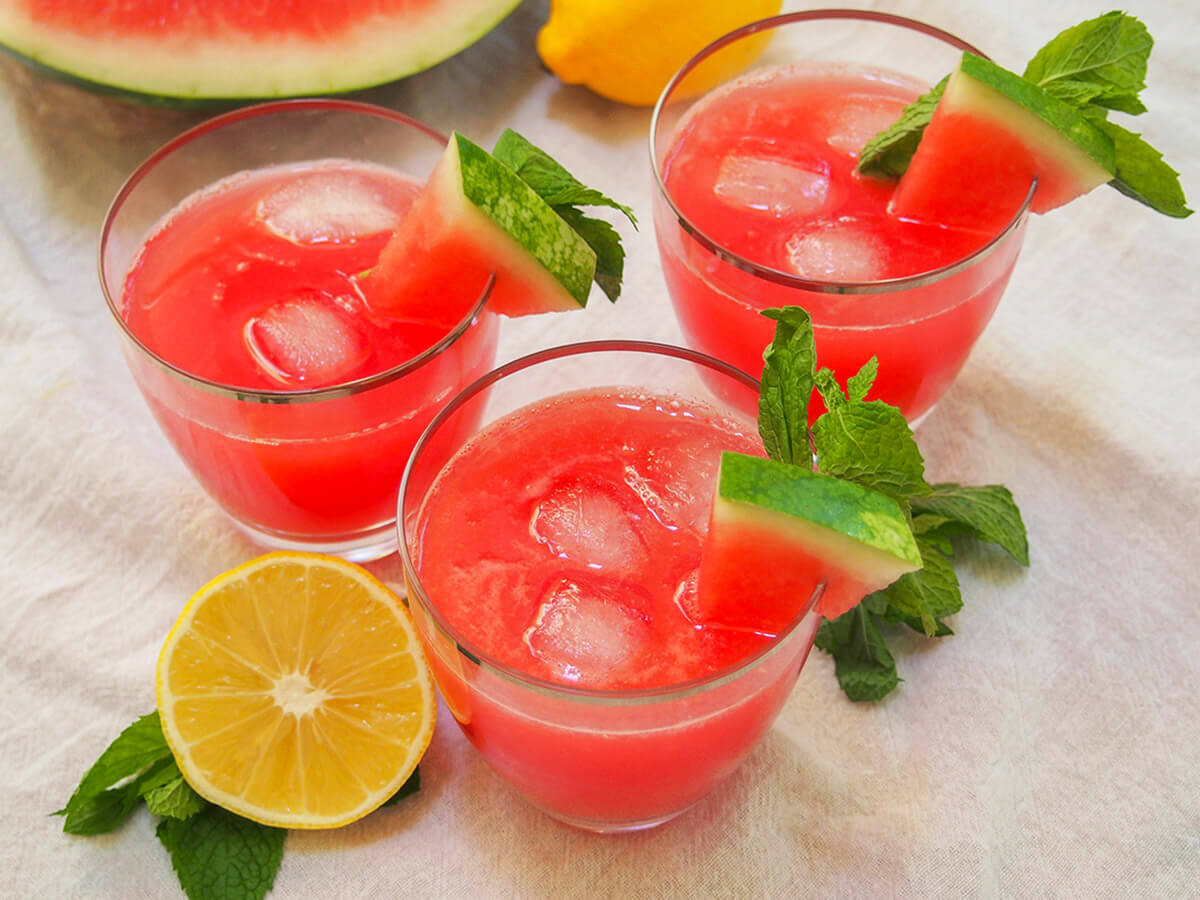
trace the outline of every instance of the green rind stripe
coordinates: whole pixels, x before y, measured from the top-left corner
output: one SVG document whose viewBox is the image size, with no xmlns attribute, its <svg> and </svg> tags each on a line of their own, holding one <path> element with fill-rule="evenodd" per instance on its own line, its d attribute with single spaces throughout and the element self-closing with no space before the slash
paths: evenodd
<svg viewBox="0 0 1200 900">
<path fill-rule="evenodd" d="M 596 255 L 584 240 L 527 184 L 513 171 L 480 147 L 456 132 L 453 137 L 459 160 L 459 180 L 463 194 L 472 204 L 509 235 L 543 266 L 580 306 L 586 305 L 596 266 Z"/>
<path fill-rule="evenodd" d="M 1073 107 L 1030 82 L 994 63 L 965 51 L 960 64 L 960 72 L 982 85 L 996 91 L 1021 107 L 1021 112 L 1039 118 L 1051 126 L 1108 173 L 1115 173 L 1115 152 L 1112 140 L 1085 118 Z"/>
<path fill-rule="evenodd" d="M 807 522 L 894 557 L 911 566 L 920 568 L 922 560 L 905 513 L 893 498 L 853 483 L 794 465 L 727 451 L 722 453 L 719 476 L 718 501 L 740 504 L 743 515 L 753 507 Z"/>
</svg>

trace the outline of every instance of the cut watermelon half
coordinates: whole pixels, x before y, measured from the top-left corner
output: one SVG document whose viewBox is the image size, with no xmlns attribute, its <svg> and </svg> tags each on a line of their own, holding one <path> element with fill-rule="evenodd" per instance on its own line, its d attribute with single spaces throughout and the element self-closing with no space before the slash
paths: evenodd
<svg viewBox="0 0 1200 900">
<path fill-rule="evenodd" d="M 596 253 L 553 209 L 507 165 L 455 132 L 429 180 L 382 253 L 376 266 L 361 281 L 365 298 L 373 311 L 395 317 L 452 325 L 464 318 L 478 299 L 490 275 L 497 276 L 486 309 L 508 316 L 575 309 L 585 306 L 596 269 Z"/>
<path fill-rule="evenodd" d="M 923 566 L 906 514 L 894 499 L 856 484 L 794 465 L 725 451 L 721 456 L 718 484 L 702 554 L 697 587 L 696 606 L 701 623 L 777 634 L 795 620 L 822 581 L 825 586 L 817 608 L 825 618 L 836 618 L 854 606 L 866 595 L 885 587 L 904 574 Z"/>
<path fill-rule="evenodd" d="M 0 5 L 0 44 L 20 57 L 83 84 L 146 97 L 188 99 L 248 99 L 338 93 L 388 82 L 427 68 L 470 45 L 498 24 L 517 4 L 519 0 L 360 0 L 354 3 L 296 2 L 289 0 L 142 0 L 120 3 L 73 0 L 51 3 L 28 0 L 1 0 Z"/>
<path fill-rule="evenodd" d="M 965 52 L 959 66 L 948 80 L 946 89 L 892 198 L 889 211 L 900 218 L 997 234 L 1014 218 L 1036 180 L 1037 186 L 1029 207 L 1038 214 L 1056 208 L 1112 179 L 1115 168 L 1113 141 L 1070 106 L 1031 83 L 985 59 Z"/>
</svg>

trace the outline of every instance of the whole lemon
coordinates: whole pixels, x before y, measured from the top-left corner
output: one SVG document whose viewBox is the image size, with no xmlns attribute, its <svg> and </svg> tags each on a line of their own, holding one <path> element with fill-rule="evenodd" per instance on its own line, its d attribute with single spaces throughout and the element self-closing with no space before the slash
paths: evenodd
<svg viewBox="0 0 1200 900">
<path fill-rule="evenodd" d="M 783 0 L 586 0 L 552 0 L 549 19 L 538 34 L 538 53 L 547 67 L 564 82 L 585 85 L 604 97 L 635 106 L 652 106 L 673 74 L 705 45 L 735 28 L 779 12 Z"/>
</svg>

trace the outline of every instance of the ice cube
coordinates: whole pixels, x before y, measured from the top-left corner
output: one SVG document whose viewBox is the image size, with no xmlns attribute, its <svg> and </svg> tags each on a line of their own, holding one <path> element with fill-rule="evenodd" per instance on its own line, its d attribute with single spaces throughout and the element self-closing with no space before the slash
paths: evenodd
<svg viewBox="0 0 1200 900">
<path fill-rule="evenodd" d="M 852 94 L 839 99 L 837 106 L 830 111 L 827 124 L 829 130 L 826 139 L 829 145 L 856 158 L 869 140 L 896 122 L 905 104 L 898 98 L 874 95 Z"/>
<path fill-rule="evenodd" d="M 699 609 L 697 592 L 699 569 L 694 569 L 678 584 L 673 595 L 674 603 L 686 619 L 696 627 L 700 627 L 705 620 Z"/>
<path fill-rule="evenodd" d="M 602 577 L 572 576 L 557 579 L 546 594 L 522 637 L 533 656 L 545 663 L 554 677 L 584 684 L 600 682 L 627 664 L 638 660 L 646 649 L 651 633 L 649 618 L 640 610 L 648 601 L 635 586 Z"/>
<path fill-rule="evenodd" d="M 258 215 L 268 229 L 280 237 L 298 244 L 314 244 L 340 242 L 366 237 L 395 229 L 401 218 L 400 214 L 386 203 L 380 191 L 361 174 L 344 170 L 330 169 L 303 173 L 285 182 L 263 198 L 258 205 Z"/>
<path fill-rule="evenodd" d="M 719 450 L 706 441 L 689 442 L 683 439 L 670 447 L 656 450 L 645 458 L 625 465 L 624 481 L 650 513 L 665 526 L 672 529 L 684 528 L 702 531 L 706 525 L 711 505 L 711 490 L 719 460 Z"/>
<path fill-rule="evenodd" d="M 791 269 L 801 277 L 816 280 L 855 282 L 873 281 L 883 277 L 883 253 L 874 237 L 860 225 L 850 222 L 837 221 L 824 224 L 792 236 L 786 241 L 786 260 Z"/>
<path fill-rule="evenodd" d="M 324 292 L 315 290 L 298 294 L 279 301 L 248 321 L 244 330 L 245 343 L 253 358 L 267 375 L 291 387 L 320 387 L 343 380 L 364 362 L 371 351 L 366 336 L 347 312 L 348 299 L 334 297 Z"/>
<path fill-rule="evenodd" d="M 537 504 L 530 520 L 530 535 L 557 556 L 591 568 L 620 572 L 635 569 L 645 561 L 647 551 L 630 510 L 619 498 L 618 486 L 598 477 L 568 477 L 559 481 Z"/>
<path fill-rule="evenodd" d="M 809 170 L 795 163 L 772 159 L 735 155 L 729 155 L 722 160 L 713 190 L 716 196 L 729 205 L 766 213 L 779 218 L 795 215 L 812 215 L 826 208 L 830 200 L 830 183 L 825 174 Z"/>
</svg>

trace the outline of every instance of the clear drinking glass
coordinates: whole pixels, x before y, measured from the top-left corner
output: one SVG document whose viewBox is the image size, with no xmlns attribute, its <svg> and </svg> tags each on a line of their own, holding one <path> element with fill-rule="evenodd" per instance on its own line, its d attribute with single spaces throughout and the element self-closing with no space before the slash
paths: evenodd
<svg viewBox="0 0 1200 900">
<path fill-rule="evenodd" d="M 489 286 L 484 286 L 470 313 L 425 351 L 384 371 L 344 383 L 309 389 L 256 390 L 220 383 L 195 375 L 149 349 L 125 321 L 125 280 L 148 235 L 185 197 L 237 173 L 289 164 L 336 159 L 382 166 L 424 183 L 442 153 L 447 139 L 426 125 L 386 109 L 338 100 L 293 100 L 239 109 L 202 123 L 163 146 L 133 173 L 112 202 L 102 229 L 99 264 L 101 286 L 119 332 L 129 369 L 163 432 L 205 490 L 253 540 L 266 546 L 335 553 L 355 561 L 376 558 L 396 550 L 396 500 L 402 471 L 416 438 L 448 398 L 493 366 L 498 331 L 495 317 L 483 310 Z"/>
<path fill-rule="evenodd" d="M 842 383 L 873 355 L 879 358 L 879 374 L 871 396 L 899 407 L 912 424 L 919 421 L 948 389 L 995 310 L 1021 248 L 1031 193 L 1004 228 L 964 258 L 906 277 L 864 281 L 806 278 L 725 247 L 682 211 L 679 194 L 686 184 L 670 187 L 668 174 L 678 137 L 703 115 L 706 100 L 721 93 L 735 78 L 754 77 L 780 66 L 866 67 L 898 73 L 900 80 L 931 85 L 953 70 L 963 50 L 980 52 L 962 40 L 924 23 L 878 12 L 853 10 L 817 10 L 778 16 L 745 26 L 714 42 L 685 65 L 668 84 L 654 109 L 649 146 L 657 184 L 654 200 L 655 229 L 664 274 L 677 319 L 689 345 L 756 375 L 762 371 L 762 354 L 773 334 L 773 323 L 758 313 L 765 308 L 798 305 L 807 309 L 813 318 L 819 364 L 834 369 Z M 778 197 L 763 197 L 764 206 L 784 201 Z"/>
<path fill-rule="evenodd" d="M 464 636 L 446 607 L 466 605 L 459 590 L 439 593 L 428 585 L 438 577 L 427 560 L 438 555 L 427 543 L 431 491 L 448 462 L 461 452 L 473 457 L 487 436 L 471 443 L 479 432 L 518 409 L 567 393 L 575 404 L 580 392 L 626 385 L 661 396 L 686 399 L 685 408 L 707 408 L 755 426 L 741 413 L 757 394 L 758 382 L 728 365 L 684 348 L 630 341 L 602 341 L 551 348 L 506 364 L 468 387 L 441 411 L 415 447 L 400 490 L 401 553 L 411 610 L 444 701 L 486 762 L 536 806 L 567 824 L 599 832 L 647 829 L 670 819 L 703 798 L 739 765 L 768 729 L 788 695 L 808 655 L 820 620 L 813 595 L 795 621 L 777 636 L 757 643 L 749 654 L 685 682 L 644 689 L 609 690 L 546 680 L 496 657 L 508 647 L 491 652 Z M 500 509 L 537 501 L 541 488 L 522 485 L 498 500 Z M 577 434 L 580 458 L 585 460 L 592 445 L 587 422 L 571 423 L 571 441 Z M 674 561 L 666 554 L 654 557 L 653 567 L 668 570 Z M 480 559 L 470 566 L 495 565 L 495 559 Z M 661 653 L 669 648 L 642 648 L 641 654 Z M 498 490 L 492 483 L 480 483 L 477 490 Z M 631 594 L 642 585 L 625 582 Z"/>
</svg>

